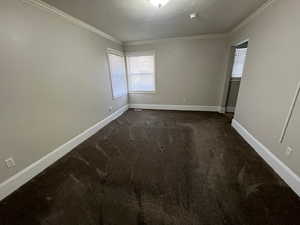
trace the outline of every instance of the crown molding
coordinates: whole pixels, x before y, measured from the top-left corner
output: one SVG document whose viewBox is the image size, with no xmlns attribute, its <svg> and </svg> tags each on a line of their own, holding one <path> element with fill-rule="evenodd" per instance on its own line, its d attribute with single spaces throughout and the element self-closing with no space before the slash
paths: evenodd
<svg viewBox="0 0 300 225">
<path fill-rule="evenodd" d="M 257 9 L 247 17 L 231 30 L 228 32 L 213 34 L 205 34 L 193 36 L 177 37 L 171 38 L 159 39 L 140 41 L 135 41 L 123 42 L 124 45 L 127 46 L 137 45 L 150 44 L 166 41 L 179 40 L 184 40 L 205 39 L 216 39 L 225 38 L 229 37 L 236 32 L 247 25 L 257 17 L 260 15 L 268 8 L 274 3 L 278 0 L 269 0 L 266 2 Z"/>
<path fill-rule="evenodd" d="M 193 40 L 200 39 L 204 40 L 209 39 L 220 39 L 229 37 L 236 32 L 247 25 L 253 20 L 264 12 L 268 8 L 278 0 L 269 0 L 266 2 L 242 21 L 229 32 L 212 34 L 204 34 L 192 36 L 175 37 L 169 38 L 155 39 L 151 40 L 131 41 L 123 42 L 106 33 L 91 25 L 64 12 L 64 11 L 57 9 L 57 8 L 46 3 L 41 0 L 19 0 L 21 1 L 44 10 L 50 13 L 52 13 L 65 19 L 72 23 L 88 30 L 91 32 L 95 33 L 102 37 L 117 43 L 126 46 L 139 45 L 150 44 L 168 41 L 179 40 Z"/>
<path fill-rule="evenodd" d="M 229 32 L 229 36 L 230 35 L 236 32 L 247 25 L 257 17 L 260 15 L 268 8 L 274 3 L 278 0 L 269 0 L 266 2 L 257 9 L 247 17 L 243 20 Z"/>
<path fill-rule="evenodd" d="M 218 33 L 216 34 L 206 34 L 191 36 L 176 37 L 168 38 L 157 39 L 140 41 L 133 41 L 123 42 L 124 45 L 127 46 L 137 45 L 150 44 L 161 42 L 171 41 L 176 40 L 191 40 L 204 39 L 202 40 L 209 39 L 219 39 L 228 37 L 228 33 Z"/>
<path fill-rule="evenodd" d="M 121 41 L 106 33 L 102 31 L 91 25 L 87 24 L 87 23 L 68 14 L 61 10 L 57 9 L 57 8 L 46 3 L 40 0 L 21 0 L 22 2 L 33 6 L 44 10 L 48 12 L 61 17 L 67 20 L 72 23 L 81 27 L 102 37 L 106 39 L 110 40 L 119 44 L 123 44 L 122 43 Z"/>
</svg>

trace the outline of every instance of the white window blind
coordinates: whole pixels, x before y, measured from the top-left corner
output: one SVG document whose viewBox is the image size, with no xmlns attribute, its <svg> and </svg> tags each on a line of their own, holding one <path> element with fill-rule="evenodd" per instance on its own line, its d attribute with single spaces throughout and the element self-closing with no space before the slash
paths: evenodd
<svg viewBox="0 0 300 225">
<path fill-rule="evenodd" d="M 155 57 L 154 52 L 149 52 L 147 53 L 131 53 L 126 56 L 127 61 L 128 83 L 129 92 L 155 92 Z"/>
<path fill-rule="evenodd" d="M 234 61 L 232 74 L 232 78 L 241 78 L 243 74 L 244 67 L 246 59 L 247 52 L 247 48 L 237 48 L 235 51 Z"/>
<path fill-rule="evenodd" d="M 108 54 L 109 66 L 110 70 L 111 84 L 113 97 L 114 99 L 128 94 L 127 85 L 126 74 L 124 57 L 120 54 L 109 49 Z"/>
</svg>

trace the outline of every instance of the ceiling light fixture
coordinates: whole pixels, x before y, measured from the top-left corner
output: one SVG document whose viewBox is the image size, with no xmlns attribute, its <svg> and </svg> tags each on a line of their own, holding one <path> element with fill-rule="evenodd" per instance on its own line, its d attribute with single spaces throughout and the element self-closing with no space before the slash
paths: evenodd
<svg viewBox="0 0 300 225">
<path fill-rule="evenodd" d="M 191 13 L 190 15 L 190 19 L 194 19 L 198 17 L 198 14 L 196 13 Z"/>
<path fill-rule="evenodd" d="M 150 3 L 155 6 L 155 7 L 160 8 L 166 5 L 169 1 L 170 0 L 149 0 Z"/>
</svg>

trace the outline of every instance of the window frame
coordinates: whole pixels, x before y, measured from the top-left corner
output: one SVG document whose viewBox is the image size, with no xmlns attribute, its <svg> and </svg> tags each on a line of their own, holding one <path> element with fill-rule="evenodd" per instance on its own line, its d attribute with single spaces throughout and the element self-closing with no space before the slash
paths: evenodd
<svg viewBox="0 0 300 225">
<path fill-rule="evenodd" d="M 153 49 L 152 51 L 142 51 L 126 52 L 125 56 L 126 58 L 126 68 L 128 88 L 128 93 L 131 94 L 156 94 L 157 92 L 157 83 L 156 72 L 157 74 L 156 65 L 156 53 Z M 128 60 L 127 62 L 128 57 L 132 57 L 133 56 L 153 56 L 153 64 L 154 70 L 153 68 L 154 86 L 154 90 L 152 91 L 131 91 L 129 88 L 129 77 L 130 75 L 128 69 Z"/>
<path fill-rule="evenodd" d="M 234 56 L 231 75 L 231 80 L 241 80 L 244 74 L 246 61 L 247 60 L 248 52 L 248 47 L 244 48 L 239 48 L 235 47 L 234 52 Z M 244 63 L 243 61 L 243 66 L 241 74 L 234 74 L 234 69 L 236 57 L 237 57 L 236 54 L 238 50 L 239 49 L 246 49 Z"/>
<path fill-rule="evenodd" d="M 118 50 L 113 49 L 111 48 L 107 48 L 106 53 L 107 62 L 108 62 L 109 77 L 111 89 L 112 100 L 115 100 L 121 98 L 125 96 L 128 96 L 129 91 L 128 87 L 127 70 L 126 59 L 124 53 Z M 114 95 L 112 79 L 111 67 L 111 63 L 109 58 L 109 54 L 119 56 L 123 58 L 124 66 L 125 75 L 126 91 L 123 95 L 116 97 Z"/>
</svg>

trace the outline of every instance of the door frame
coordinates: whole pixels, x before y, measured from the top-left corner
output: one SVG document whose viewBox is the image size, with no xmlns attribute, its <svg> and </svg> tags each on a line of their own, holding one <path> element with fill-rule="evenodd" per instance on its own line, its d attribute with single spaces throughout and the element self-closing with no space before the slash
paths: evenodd
<svg viewBox="0 0 300 225">
<path fill-rule="evenodd" d="M 227 61 L 225 71 L 225 82 L 224 80 L 223 90 L 221 98 L 221 106 L 220 113 L 225 113 L 226 111 L 226 106 L 229 94 L 230 88 L 230 84 L 233 67 L 235 51 L 236 46 L 238 46 L 246 42 L 248 42 L 248 49 L 249 47 L 250 38 L 246 38 L 238 41 L 231 42 L 228 47 Z M 242 81 L 242 77 L 240 83 L 240 85 Z"/>
</svg>

